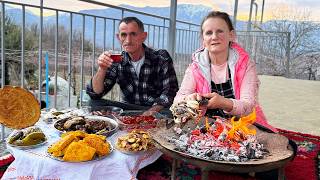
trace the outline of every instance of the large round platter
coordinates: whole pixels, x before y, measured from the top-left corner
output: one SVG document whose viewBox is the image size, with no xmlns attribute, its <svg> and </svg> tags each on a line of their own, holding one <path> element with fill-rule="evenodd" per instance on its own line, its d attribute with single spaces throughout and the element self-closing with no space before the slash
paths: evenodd
<svg viewBox="0 0 320 180">
<path fill-rule="evenodd" d="M 9 146 L 19 149 L 24 149 L 22 150 L 26 149 L 30 149 L 37 148 L 41 146 L 42 146 L 47 143 L 47 139 L 46 137 L 45 141 L 42 142 L 38 144 L 26 146 L 22 146 L 11 144 L 8 142 L 8 138 L 6 141 L 6 144 Z"/>
<path fill-rule="evenodd" d="M 119 126 L 117 121 L 108 117 L 106 117 L 93 115 L 91 116 L 85 116 L 84 118 L 89 121 L 95 121 L 93 120 L 101 121 L 105 121 L 109 123 L 112 127 L 110 130 L 100 133 L 95 133 L 97 134 L 107 136 L 107 137 L 112 135 L 113 134 L 117 131 Z M 65 130 L 59 130 L 57 127 L 58 123 L 61 123 L 61 121 L 66 121 L 66 119 L 61 119 L 57 121 L 53 124 L 53 125 L 55 129 L 61 133 L 63 133 L 68 132 Z M 86 132 L 89 133 L 91 132 Z"/>
<path fill-rule="evenodd" d="M 33 125 L 39 120 L 40 116 L 40 105 L 39 103 L 32 93 L 22 88 L 13 86 L 5 86 L 0 89 L 0 123 L 1 123 L 8 127 L 16 129 L 20 129 L 28 127 Z"/>
<path fill-rule="evenodd" d="M 280 134 L 263 132 L 257 128 L 257 133 L 258 141 L 263 144 L 270 153 L 262 159 L 254 159 L 247 161 L 243 162 L 221 161 L 211 160 L 202 158 L 179 151 L 175 145 L 167 141 L 167 137 L 176 136 L 176 135 L 172 128 L 170 129 L 162 128 L 160 129 L 153 129 L 149 131 L 154 141 L 155 146 L 161 151 L 177 159 L 181 159 L 187 162 L 201 167 L 205 167 L 205 169 L 218 171 L 238 173 L 257 172 L 266 171 L 282 167 L 291 160 L 294 156 L 293 148 L 288 143 L 288 139 Z M 188 124 L 183 128 L 188 128 Z"/>
<path fill-rule="evenodd" d="M 111 143 L 110 141 L 106 141 L 109 143 L 110 147 L 110 153 L 104 156 L 99 156 L 95 155 L 93 159 L 88 161 L 72 162 L 74 161 L 65 161 L 61 158 L 55 157 L 51 155 L 53 154 L 51 154 L 46 151 L 46 155 L 51 158 L 55 160 L 61 161 L 62 162 L 77 163 L 81 163 L 90 162 L 99 161 L 105 158 L 111 154 L 113 152 L 114 148 Z"/>
</svg>

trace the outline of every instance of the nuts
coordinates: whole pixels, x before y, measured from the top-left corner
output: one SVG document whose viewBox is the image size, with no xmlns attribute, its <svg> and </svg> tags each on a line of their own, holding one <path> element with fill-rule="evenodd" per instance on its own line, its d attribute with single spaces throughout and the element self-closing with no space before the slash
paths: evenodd
<svg viewBox="0 0 320 180">
<path fill-rule="evenodd" d="M 140 151 L 147 150 L 152 146 L 152 143 L 149 135 L 147 132 L 140 130 L 133 130 L 133 131 L 124 136 L 118 138 L 117 142 L 116 143 L 117 148 L 121 150 L 119 151 L 132 152 L 136 152 Z"/>
</svg>

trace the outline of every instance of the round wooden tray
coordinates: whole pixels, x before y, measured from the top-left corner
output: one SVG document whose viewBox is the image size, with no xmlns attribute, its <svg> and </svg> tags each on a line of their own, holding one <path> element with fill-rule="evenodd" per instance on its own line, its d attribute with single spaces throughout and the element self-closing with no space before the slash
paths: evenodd
<svg viewBox="0 0 320 180">
<path fill-rule="evenodd" d="M 294 157 L 294 152 L 292 146 L 288 143 L 288 139 L 280 134 L 272 133 L 268 133 L 260 130 L 256 128 L 257 132 L 257 137 L 258 141 L 264 145 L 264 146 L 270 153 L 262 159 L 254 159 L 244 162 L 217 161 L 205 159 L 181 152 L 176 150 L 176 146 L 174 144 L 167 142 L 167 137 L 171 137 L 176 136 L 172 128 L 168 129 L 164 128 L 149 130 L 149 133 L 152 137 L 154 141 L 155 146 L 161 151 L 166 154 L 176 159 L 182 160 L 198 166 L 205 170 L 210 170 L 226 172 L 237 173 L 260 172 L 281 168 L 287 163 Z"/>
</svg>

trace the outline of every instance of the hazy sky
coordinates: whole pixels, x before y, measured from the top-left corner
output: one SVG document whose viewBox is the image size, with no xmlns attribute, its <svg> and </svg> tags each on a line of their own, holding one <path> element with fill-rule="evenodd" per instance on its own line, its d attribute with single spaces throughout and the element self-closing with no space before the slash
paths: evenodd
<svg viewBox="0 0 320 180">
<path fill-rule="evenodd" d="M 319 11 L 320 7 L 320 0 L 265 0 L 265 8 L 264 19 L 267 20 L 271 19 L 275 16 L 274 13 L 280 14 L 280 12 L 293 11 L 306 12 L 311 15 L 309 20 L 320 21 L 320 15 Z M 85 9 L 91 9 L 106 8 L 102 6 L 98 6 L 82 2 L 75 0 L 44 0 L 44 6 L 52 7 L 66 10 L 77 11 Z M 220 10 L 228 12 L 231 15 L 233 15 L 234 7 L 234 0 L 178 0 L 178 4 L 198 4 L 205 5 L 210 7 L 214 10 Z M 160 7 L 170 6 L 170 0 L 106 0 L 95 0 L 102 2 L 115 5 L 124 4 L 141 7 L 148 6 L 162 6 Z M 248 20 L 250 3 L 250 0 L 239 0 L 238 15 L 238 19 L 244 20 Z M 20 2 L 39 5 L 40 0 L 8 0 L 6 1 Z M 256 0 L 258 7 L 258 19 L 260 18 L 261 8 L 263 0 Z M 36 14 L 39 10 L 34 10 L 30 9 Z M 52 15 L 48 11 L 46 15 Z"/>
</svg>

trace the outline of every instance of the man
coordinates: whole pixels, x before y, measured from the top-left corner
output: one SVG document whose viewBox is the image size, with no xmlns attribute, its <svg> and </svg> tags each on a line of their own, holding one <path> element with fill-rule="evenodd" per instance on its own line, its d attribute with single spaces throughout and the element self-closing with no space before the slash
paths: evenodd
<svg viewBox="0 0 320 180">
<path fill-rule="evenodd" d="M 178 89 L 178 85 L 176 75 L 171 57 L 166 50 L 154 50 L 148 47 L 143 43 L 147 37 L 147 32 L 144 32 L 144 27 L 142 22 L 137 17 L 126 17 L 119 22 L 119 31 L 116 35 L 123 49 L 122 54 L 123 60 L 116 64 L 110 57 L 110 52 L 105 52 L 100 55 L 97 61 L 99 67 L 97 72 L 93 77 L 90 83 L 87 87 L 87 94 L 91 97 L 93 106 L 98 105 L 115 105 L 127 109 L 145 109 L 145 115 L 151 115 L 162 110 L 164 108 L 168 108 L 172 103 Z M 119 84 L 121 90 L 123 103 L 104 101 L 104 102 L 97 100 L 99 99 L 112 89 L 115 83 Z"/>
</svg>

